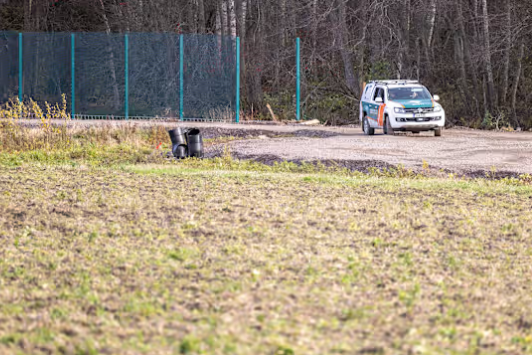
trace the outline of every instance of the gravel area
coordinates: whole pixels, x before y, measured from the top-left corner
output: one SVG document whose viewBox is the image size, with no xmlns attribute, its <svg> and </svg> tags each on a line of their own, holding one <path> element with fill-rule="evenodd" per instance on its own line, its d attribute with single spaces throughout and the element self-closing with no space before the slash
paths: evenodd
<svg viewBox="0 0 532 355">
<path fill-rule="evenodd" d="M 472 176 L 483 176 L 486 172 L 502 177 L 525 173 L 532 173 L 532 133 L 507 133 L 457 129 L 446 130 L 443 137 L 435 137 L 429 132 L 417 135 L 409 134 L 393 136 L 378 134 L 374 136 L 364 136 L 359 129 L 345 129 L 344 133 L 333 130 L 334 136 L 320 138 L 298 137 L 254 139 L 231 142 L 230 146 L 235 155 L 241 158 L 250 158 L 270 162 L 282 160 L 299 161 L 331 161 L 358 170 L 364 170 L 369 166 L 382 167 L 401 164 L 408 168 L 421 169 L 425 160 L 431 168 Z"/>
<path fill-rule="evenodd" d="M 524 173 L 532 173 L 532 132 L 503 132 L 483 131 L 458 127 L 445 130 L 442 137 L 434 137 L 432 132 L 425 132 L 417 135 L 411 134 L 400 134 L 396 136 L 386 136 L 379 131 L 373 136 L 365 136 L 359 127 L 336 127 L 289 125 L 203 123 L 199 122 L 139 121 L 102 121 L 78 121 L 71 124 L 77 126 L 110 124 L 114 126 L 125 125 L 151 126 L 155 124 L 164 126 L 169 129 L 177 127 L 200 127 L 205 139 L 232 136 L 240 139 L 228 143 L 233 156 L 244 159 L 253 159 L 269 164 L 284 160 L 297 162 L 304 161 L 317 161 L 344 166 L 354 170 L 364 171 L 370 167 L 388 167 L 400 164 L 415 170 L 421 169 L 425 160 L 433 170 L 443 170 L 469 176 L 485 176 L 487 172 L 496 177 L 513 176 Z M 224 144 L 208 148 L 205 156 L 212 157 L 221 154 Z M 28 124 L 35 125 L 35 120 Z"/>
</svg>

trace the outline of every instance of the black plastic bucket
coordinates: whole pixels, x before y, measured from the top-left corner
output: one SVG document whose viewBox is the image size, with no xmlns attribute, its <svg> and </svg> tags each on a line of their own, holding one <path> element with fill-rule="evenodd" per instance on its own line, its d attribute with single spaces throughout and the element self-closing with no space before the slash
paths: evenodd
<svg viewBox="0 0 532 355">
<path fill-rule="evenodd" d="M 202 136 L 198 128 L 193 128 L 188 130 L 186 134 L 188 150 L 188 156 L 190 157 L 203 158 L 203 143 Z"/>
<path fill-rule="evenodd" d="M 176 129 L 168 131 L 172 142 L 172 153 L 176 158 L 181 159 L 186 158 L 188 154 L 185 134 L 181 130 L 180 128 L 176 128 Z"/>
</svg>

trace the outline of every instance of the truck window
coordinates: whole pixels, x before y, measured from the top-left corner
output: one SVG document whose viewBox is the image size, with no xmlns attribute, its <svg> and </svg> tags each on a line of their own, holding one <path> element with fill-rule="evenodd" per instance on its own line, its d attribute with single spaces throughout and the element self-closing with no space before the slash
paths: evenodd
<svg viewBox="0 0 532 355">
<path fill-rule="evenodd" d="M 375 91 L 374 98 L 373 96 L 373 101 L 375 101 L 377 97 L 381 97 L 384 103 L 384 90 L 381 88 L 377 88 Z"/>
<path fill-rule="evenodd" d="M 380 89 L 381 88 L 376 88 L 373 96 L 373 101 L 375 101 L 375 100 L 378 96 Z"/>
<path fill-rule="evenodd" d="M 372 84 L 368 84 L 365 89 L 363 97 L 364 101 L 365 99 L 366 101 L 371 99 L 371 95 L 375 86 Z"/>
<path fill-rule="evenodd" d="M 404 87 L 400 88 L 389 88 L 389 94 L 390 100 L 410 100 L 414 99 L 418 100 L 431 99 L 431 95 L 425 87 Z"/>
<path fill-rule="evenodd" d="M 364 92 L 364 99 L 368 99 L 369 93 L 371 88 L 373 88 L 373 86 L 371 85 L 367 85 Z"/>
</svg>

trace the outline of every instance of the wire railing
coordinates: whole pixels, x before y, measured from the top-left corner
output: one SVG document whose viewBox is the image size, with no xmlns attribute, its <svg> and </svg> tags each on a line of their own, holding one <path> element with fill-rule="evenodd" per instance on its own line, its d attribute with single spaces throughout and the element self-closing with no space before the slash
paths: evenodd
<svg viewBox="0 0 532 355">
<path fill-rule="evenodd" d="M 31 99 L 40 104 L 47 102 L 53 106 L 61 101 L 62 94 L 67 95 L 67 110 L 73 119 L 92 120 L 136 120 L 157 119 L 166 120 L 178 118 L 183 121 L 210 122 L 240 122 L 240 38 L 212 35 L 182 35 L 171 33 L 24 33 L 0 32 L 0 105 L 15 97 L 26 102 Z M 300 88 L 301 76 L 300 43 L 299 38 L 296 42 L 296 93 L 295 118 L 305 117 L 300 108 Z M 264 122 L 254 120 L 246 122 Z"/>
</svg>

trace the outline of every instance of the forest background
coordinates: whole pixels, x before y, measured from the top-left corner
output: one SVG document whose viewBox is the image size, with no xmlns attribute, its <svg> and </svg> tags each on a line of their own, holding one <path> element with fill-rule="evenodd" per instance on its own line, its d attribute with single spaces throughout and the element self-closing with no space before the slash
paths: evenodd
<svg viewBox="0 0 532 355">
<path fill-rule="evenodd" d="M 507 126 L 520 129 L 532 129 L 531 103 L 532 99 L 532 1 L 514 0 L 0 0 L 0 30 L 27 32 L 99 32 L 116 33 L 139 32 L 167 32 L 189 34 L 211 34 L 240 36 L 242 46 L 242 109 L 255 117 L 268 117 L 267 103 L 280 118 L 291 119 L 295 118 L 295 38 L 301 38 L 302 72 L 302 102 L 304 118 L 315 118 L 334 124 L 358 122 L 358 105 L 363 83 L 375 79 L 418 79 L 442 99 L 450 123 L 486 129 Z"/>
</svg>

